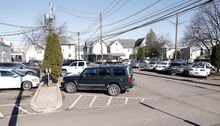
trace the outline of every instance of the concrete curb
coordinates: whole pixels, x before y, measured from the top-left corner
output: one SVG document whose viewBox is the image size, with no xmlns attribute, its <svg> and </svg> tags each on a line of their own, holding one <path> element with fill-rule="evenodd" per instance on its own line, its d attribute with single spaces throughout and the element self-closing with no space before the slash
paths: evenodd
<svg viewBox="0 0 220 126">
<path fill-rule="evenodd" d="M 63 103 L 62 99 L 62 95 L 59 86 L 60 88 L 59 84 L 55 84 L 57 85 L 50 87 L 46 87 L 42 85 L 44 84 L 40 84 L 40 85 L 34 95 L 32 99 L 31 98 L 30 106 L 34 111 L 39 112 L 50 112 L 55 111 L 61 107 L 62 107 Z"/>
</svg>

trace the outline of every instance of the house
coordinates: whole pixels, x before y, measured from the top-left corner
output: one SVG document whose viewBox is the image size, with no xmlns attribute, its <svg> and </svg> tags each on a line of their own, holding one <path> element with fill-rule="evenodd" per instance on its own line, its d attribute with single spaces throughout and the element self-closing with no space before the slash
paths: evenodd
<svg viewBox="0 0 220 126">
<path fill-rule="evenodd" d="M 101 58 L 101 43 L 97 41 L 95 42 L 85 42 L 84 49 L 84 59 L 89 61 L 92 62 L 100 62 Z M 109 54 L 107 52 L 107 44 L 104 42 L 102 42 L 103 61 L 106 62 L 107 60 L 108 58 L 109 60 Z"/>
<path fill-rule="evenodd" d="M 134 49 L 135 54 L 137 54 L 139 48 L 145 47 L 146 45 L 146 39 L 144 38 L 139 38 L 141 39 L 137 39 L 135 42 Z"/>
<path fill-rule="evenodd" d="M 11 62 L 11 46 L 8 45 L 4 43 L 2 37 L 0 40 L 0 62 Z"/>
<path fill-rule="evenodd" d="M 78 54 L 78 50 L 76 44 L 76 43 L 72 37 L 67 36 L 64 36 L 60 37 L 61 50 L 62 50 L 64 60 L 65 59 L 79 59 L 77 55 Z M 43 60 L 44 56 L 45 46 L 42 42 L 37 42 L 35 43 L 28 43 L 25 48 L 26 61 L 33 60 Z M 82 59 L 82 56 L 83 52 L 81 47 L 80 49 L 80 55 L 81 53 L 80 59 Z"/>
<path fill-rule="evenodd" d="M 182 59 L 187 60 L 192 63 L 196 59 L 202 55 L 206 54 L 204 53 L 204 49 L 203 48 L 193 47 L 185 47 L 181 49 L 180 50 L 180 51 L 182 55 Z"/>
<path fill-rule="evenodd" d="M 130 58 L 134 57 L 134 49 L 135 41 L 130 39 L 117 39 L 119 40 L 112 41 L 108 46 L 108 51 L 110 59 L 114 59 L 118 61 L 120 60 L 127 59 L 132 59 Z"/>
<path fill-rule="evenodd" d="M 12 50 L 11 57 L 13 58 L 11 58 L 13 62 L 24 62 L 25 60 L 25 49 L 21 46 L 16 46 L 12 45 Z"/>
</svg>

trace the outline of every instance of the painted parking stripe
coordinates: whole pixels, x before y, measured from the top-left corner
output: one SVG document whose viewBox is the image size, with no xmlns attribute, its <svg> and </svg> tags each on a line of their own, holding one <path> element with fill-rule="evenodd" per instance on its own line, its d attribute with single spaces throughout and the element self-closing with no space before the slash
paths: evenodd
<svg viewBox="0 0 220 126">
<path fill-rule="evenodd" d="M 24 109 L 19 106 L 15 105 L 15 107 L 16 107 L 20 110 L 26 113 L 27 114 L 31 114 L 31 113 Z"/>
<path fill-rule="evenodd" d="M 79 95 L 79 96 L 74 102 L 69 109 L 70 110 L 73 108 L 80 99 L 82 96 L 83 95 Z"/>
<path fill-rule="evenodd" d="M 124 104 L 127 104 L 128 102 L 128 98 L 126 98 Z"/>
<path fill-rule="evenodd" d="M 91 102 L 89 106 L 89 108 L 91 108 L 95 101 L 97 97 L 96 95 Z"/>
<path fill-rule="evenodd" d="M 109 99 L 106 105 L 107 106 L 109 106 L 111 104 L 112 98 L 113 97 L 109 97 Z"/>
</svg>

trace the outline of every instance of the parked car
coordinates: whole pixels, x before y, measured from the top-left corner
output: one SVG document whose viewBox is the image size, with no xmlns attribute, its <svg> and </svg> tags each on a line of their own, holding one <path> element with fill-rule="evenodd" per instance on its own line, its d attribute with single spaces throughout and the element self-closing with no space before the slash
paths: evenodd
<svg viewBox="0 0 220 126">
<path fill-rule="evenodd" d="M 21 72 L 25 74 L 27 74 L 37 76 L 39 77 L 40 75 L 40 71 L 35 68 L 32 68 L 28 67 L 21 63 L 17 62 L 1 62 L 0 64 L 0 68 L 7 69 L 16 69 Z"/>
<path fill-rule="evenodd" d="M 72 63 L 78 61 L 83 61 L 81 60 L 69 59 L 65 59 L 63 62 L 63 66 L 68 66 Z"/>
<path fill-rule="evenodd" d="M 193 65 L 190 69 L 189 72 L 190 77 L 191 76 L 202 77 L 206 77 L 207 78 L 210 74 L 211 68 L 212 70 L 212 65 L 210 63 L 206 62 L 198 62 L 194 64 Z"/>
<path fill-rule="evenodd" d="M 167 74 L 170 66 L 170 64 L 172 62 L 168 61 L 162 61 L 156 66 L 155 70 L 158 72 L 167 72 Z"/>
<path fill-rule="evenodd" d="M 68 74 L 80 74 L 87 66 L 88 68 L 89 62 L 87 61 L 76 61 L 72 63 L 68 66 L 62 66 L 62 71 L 61 76 L 66 76 Z"/>
<path fill-rule="evenodd" d="M 135 60 L 137 61 L 132 61 L 131 66 L 133 68 L 145 68 L 146 64 L 147 63 L 143 60 Z"/>
<path fill-rule="evenodd" d="M 186 72 L 184 68 L 186 67 L 186 63 L 184 62 L 172 62 L 170 65 L 169 70 L 168 70 L 170 74 L 184 74 Z"/>
<path fill-rule="evenodd" d="M 154 71 L 156 67 L 160 62 L 158 61 L 151 61 L 146 65 L 145 69 L 150 71 Z"/>
<path fill-rule="evenodd" d="M 80 75 L 77 75 L 67 76 L 63 78 L 65 84 L 63 85 L 66 92 L 70 93 L 74 93 L 78 90 L 102 90 L 107 91 L 110 96 L 116 96 L 120 94 L 121 92 L 125 92 L 128 89 L 133 87 L 134 85 L 134 80 L 132 71 L 130 67 L 126 65 L 113 65 L 109 66 L 90 67 L 86 68 Z"/>
<path fill-rule="evenodd" d="M 122 64 L 129 65 L 131 65 L 131 60 L 129 59 L 124 59 L 122 62 Z"/>
<path fill-rule="evenodd" d="M 24 90 L 29 90 L 34 87 L 37 87 L 38 86 L 40 82 L 40 78 L 32 75 L 26 75 L 16 70 L 10 69 L 0 69 L 0 89 L 18 88 L 22 88 Z"/>
</svg>

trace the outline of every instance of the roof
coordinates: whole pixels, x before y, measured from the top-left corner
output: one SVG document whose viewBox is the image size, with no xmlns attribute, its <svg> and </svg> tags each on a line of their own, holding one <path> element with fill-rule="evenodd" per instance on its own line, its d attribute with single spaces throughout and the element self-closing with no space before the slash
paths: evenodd
<svg viewBox="0 0 220 126">
<path fill-rule="evenodd" d="M 91 47 L 95 45 L 96 43 L 100 43 L 100 41 L 88 41 L 86 42 L 85 43 L 86 48 L 87 47 Z M 103 43 L 107 46 L 106 42 L 103 41 Z"/>
<path fill-rule="evenodd" d="M 2 42 L 0 42 L 0 46 L 8 47 L 12 47 Z"/>
<path fill-rule="evenodd" d="M 145 38 L 141 38 L 137 40 L 136 41 L 134 47 L 140 46 L 144 39 Z"/>
<path fill-rule="evenodd" d="M 110 46 L 115 42 L 117 41 L 125 48 L 133 48 L 135 44 L 135 40 L 129 39 L 117 39 L 117 40 L 110 42 L 111 43 L 107 45 Z"/>
<path fill-rule="evenodd" d="M 68 36 L 61 36 L 60 39 L 60 44 L 63 45 L 74 45 L 75 43 L 74 39 Z"/>
</svg>

